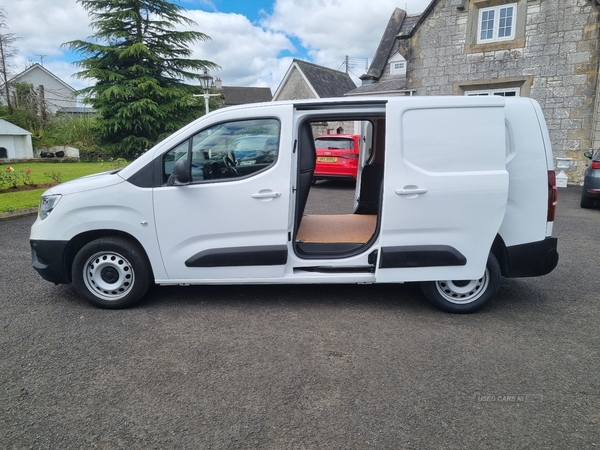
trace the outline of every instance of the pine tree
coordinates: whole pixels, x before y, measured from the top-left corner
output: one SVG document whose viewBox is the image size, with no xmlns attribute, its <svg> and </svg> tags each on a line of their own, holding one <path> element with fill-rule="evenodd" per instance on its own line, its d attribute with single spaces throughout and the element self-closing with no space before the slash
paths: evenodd
<svg viewBox="0 0 600 450">
<path fill-rule="evenodd" d="M 75 75 L 82 79 L 96 80 L 96 84 L 80 91 L 98 113 L 97 123 L 100 140 L 118 156 L 131 157 L 146 150 L 160 140 L 202 114 L 204 110 L 202 102 L 192 96 L 200 89 L 185 82 L 194 78 L 205 69 L 219 68 L 216 64 L 209 61 L 188 58 L 192 53 L 189 46 L 195 42 L 210 40 L 209 36 L 197 31 L 179 31 L 175 28 L 177 24 L 192 26 L 198 25 L 183 15 L 184 9 L 165 0 L 77 0 L 88 12 L 92 20 L 91 25 L 95 32 L 88 41 L 76 40 L 64 44 L 70 49 L 87 57 L 75 63 L 81 70 Z"/>
</svg>

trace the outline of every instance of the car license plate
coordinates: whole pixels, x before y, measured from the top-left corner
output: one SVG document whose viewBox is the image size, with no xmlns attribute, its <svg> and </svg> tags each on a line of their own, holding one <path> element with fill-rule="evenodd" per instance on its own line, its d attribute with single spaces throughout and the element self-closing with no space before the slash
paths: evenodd
<svg viewBox="0 0 600 450">
<path fill-rule="evenodd" d="M 318 157 L 317 160 L 319 162 L 337 162 L 337 157 Z"/>
</svg>

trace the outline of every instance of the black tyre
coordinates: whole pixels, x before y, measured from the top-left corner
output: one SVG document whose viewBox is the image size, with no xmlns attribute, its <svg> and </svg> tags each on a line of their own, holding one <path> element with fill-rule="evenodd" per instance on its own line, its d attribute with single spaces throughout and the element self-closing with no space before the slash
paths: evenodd
<svg viewBox="0 0 600 450">
<path fill-rule="evenodd" d="M 484 274 L 480 279 L 474 280 L 447 280 L 421 283 L 422 291 L 429 301 L 441 310 L 452 313 L 471 313 L 477 311 L 496 295 L 501 283 L 501 271 L 497 259 L 490 252 Z"/>
<path fill-rule="evenodd" d="M 594 199 L 587 197 L 582 193 L 581 198 L 580 204 L 581 208 L 583 208 L 588 209 L 593 207 L 594 203 Z"/>
<path fill-rule="evenodd" d="M 136 303 L 147 293 L 153 282 L 151 267 L 145 254 L 139 247 L 128 240 L 117 237 L 105 237 L 93 241 L 85 245 L 75 256 L 72 267 L 72 277 L 74 285 L 79 294 L 92 304 L 99 307 L 116 309 L 129 307 Z"/>
</svg>

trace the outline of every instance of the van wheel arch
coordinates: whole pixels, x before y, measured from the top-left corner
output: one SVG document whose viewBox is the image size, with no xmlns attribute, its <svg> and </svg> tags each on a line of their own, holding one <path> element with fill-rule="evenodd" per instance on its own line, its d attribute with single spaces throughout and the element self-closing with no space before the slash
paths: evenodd
<svg viewBox="0 0 600 450">
<path fill-rule="evenodd" d="M 150 263 L 142 246 L 136 241 L 121 236 L 111 235 L 97 238 L 88 242 L 76 252 L 71 268 L 71 278 L 78 293 L 89 302 L 97 307 L 114 309 L 130 307 L 143 298 L 152 285 L 154 280 Z"/>
<path fill-rule="evenodd" d="M 67 246 L 65 253 L 65 264 L 66 272 L 69 276 L 69 282 L 73 281 L 71 276 L 73 261 L 79 251 L 86 245 L 92 241 L 105 237 L 119 237 L 128 241 L 137 246 L 144 254 L 144 255 L 148 261 L 149 259 L 143 246 L 137 239 L 128 233 L 117 230 L 92 230 L 80 234 L 72 238 Z M 154 275 L 152 271 L 151 275 L 154 280 Z M 152 270 L 151 264 L 149 264 L 150 270 Z"/>
<path fill-rule="evenodd" d="M 495 257 L 500 267 L 502 277 L 506 277 L 509 268 L 508 265 L 508 253 L 506 245 L 503 239 L 500 234 L 497 234 L 490 251 Z"/>
<path fill-rule="evenodd" d="M 499 289 L 502 278 L 500 266 L 494 254 L 490 252 L 487 262 L 484 274 L 478 280 L 446 280 L 423 282 L 421 284 L 421 288 L 425 296 L 433 305 L 446 312 L 463 314 L 475 312 L 480 309 L 495 296 Z"/>
</svg>

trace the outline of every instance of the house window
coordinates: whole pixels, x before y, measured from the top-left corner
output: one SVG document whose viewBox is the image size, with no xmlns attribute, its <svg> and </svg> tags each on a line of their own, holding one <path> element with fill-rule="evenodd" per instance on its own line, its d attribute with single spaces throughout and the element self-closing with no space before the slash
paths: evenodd
<svg viewBox="0 0 600 450">
<path fill-rule="evenodd" d="M 478 43 L 484 43 L 508 40 L 513 40 L 515 37 L 515 28 L 517 4 L 512 2 L 512 4 L 483 8 L 479 9 L 478 34 Z"/>
<path fill-rule="evenodd" d="M 406 60 L 400 53 L 396 53 L 393 57 L 388 60 L 389 67 L 389 71 L 390 75 L 406 75 L 407 69 L 407 64 Z"/>
<path fill-rule="evenodd" d="M 4 147 L 0 147 L 0 158 L 8 158 L 8 152 L 6 148 Z"/>
<path fill-rule="evenodd" d="M 390 68 L 390 73 L 393 75 L 398 75 L 405 74 L 406 72 L 406 63 L 404 62 L 392 62 Z"/>
<path fill-rule="evenodd" d="M 506 88 L 502 89 L 493 89 L 477 90 L 473 90 L 465 91 L 465 96 L 493 96 L 516 97 L 520 96 L 520 88 Z"/>
</svg>

